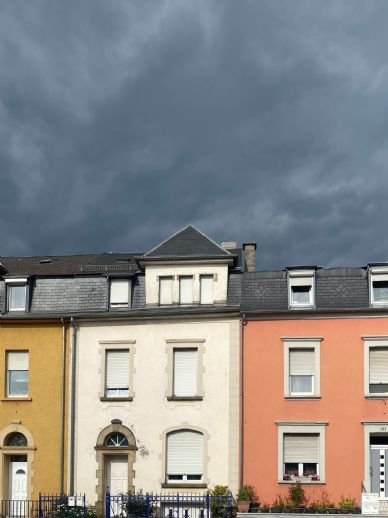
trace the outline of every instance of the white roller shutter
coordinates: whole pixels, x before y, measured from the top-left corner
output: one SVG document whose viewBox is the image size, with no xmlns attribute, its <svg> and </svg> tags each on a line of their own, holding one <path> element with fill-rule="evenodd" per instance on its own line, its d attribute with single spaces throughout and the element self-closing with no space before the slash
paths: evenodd
<svg viewBox="0 0 388 518">
<path fill-rule="evenodd" d="M 203 304 L 213 304 L 214 302 L 214 295 L 213 291 L 214 281 L 214 276 L 212 275 L 202 275 L 200 278 L 200 303 Z"/>
<path fill-rule="evenodd" d="M 303 276 L 299 277 L 292 277 L 290 278 L 291 282 L 291 286 L 302 286 L 311 287 L 312 285 L 312 280 L 313 280 L 311 276 L 305 277 L 301 277 Z"/>
<path fill-rule="evenodd" d="M 305 375 L 314 375 L 315 360 L 314 355 L 314 349 L 290 349 L 289 353 L 290 371 L 290 376 Z"/>
<path fill-rule="evenodd" d="M 27 371 L 29 368 L 29 359 L 27 351 L 16 351 L 12 352 L 7 352 L 7 366 L 8 370 L 13 371 Z"/>
<path fill-rule="evenodd" d="M 173 379 L 174 387 L 173 391 L 175 396 L 193 396 L 197 395 L 197 385 L 198 363 L 198 349 L 174 349 L 173 355 L 174 367 Z"/>
<path fill-rule="evenodd" d="M 191 276 L 181 276 L 179 279 L 179 291 L 180 289 L 179 296 L 180 304 L 192 304 L 193 302 L 193 277 Z"/>
<path fill-rule="evenodd" d="M 129 281 L 125 279 L 112 279 L 110 285 L 110 305 L 123 305 L 127 306 L 129 302 Z"/>
<path fill-rule="evenodd" d="M 310 435 L 284 434 L 284 463 L 319 463 L 319 435 Z"/>
<path fill-rule="evenodd" d="M 172 304 L 172 277 L 160 277 L 159 280 L 159 302 L 161 305 Z"/>
<path fill-rule="evenodd" d="M 203 452 L 204 454 L 203 438 L 202 433 L 186 430 L 170 433 L 167 437 L 167 475 L 203 475 Z"/>
<path fill-rule="evenodd" d="M 388 383 L 388 348 L 375 347 L 377 348 L 370 348 L 369 354 L 370 370 L 369 376 L 371 384 Z"/>
<path fill-rule="evenodd" d="M 128 389 L 129 385 L 129 350 L 110 350 L 106 352 L 106 389 Z"/>
</svg>

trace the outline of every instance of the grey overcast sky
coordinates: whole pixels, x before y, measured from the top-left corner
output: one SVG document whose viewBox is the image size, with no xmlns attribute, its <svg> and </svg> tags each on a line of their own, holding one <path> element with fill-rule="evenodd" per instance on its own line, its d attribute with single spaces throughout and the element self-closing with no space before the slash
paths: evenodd
<svg viewBox="0 0 388 518">
<path fill-rule="evenodd" d="M 357 265 L 388 260 L 388 0 L 102 0 L 2 0 L 0 10 L 0 255 L 27 255 L 114 251 L 146 251 L 189 222 L 216 240 L 258 241 L 257 269 L 265 269 L 294 264 Z"/>
</svg>

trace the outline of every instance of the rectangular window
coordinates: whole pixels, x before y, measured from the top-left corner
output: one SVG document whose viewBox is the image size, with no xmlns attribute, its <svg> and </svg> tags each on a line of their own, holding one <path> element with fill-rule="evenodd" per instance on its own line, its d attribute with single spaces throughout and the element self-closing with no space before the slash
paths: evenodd
<svg viewBox="0 0 388 518">
<path fill-rule="evenodd" d="M 7 388 L 6 393 L 7 397 L 24 397 L 28 396 L 29 366 L 29 353 L 26 351 L 9 351 L 7 354 Z"/>
<path fill-rule="evenodd" d="M 300 349 L 294 348 L 289 350 L 289 359 L 290 385 L 289 389 L 291 395 L 310 395 L 314 393 L 314 382 L 315 360 L 314 356 L 315 352 L 314 349 Z"/>
<path fill-rule="evenodd" d="M 25 311 L 26 307 L 26 285 L 8 285 L 8 311 Z"/>
<path fill-rule="evenodd" d="M 194 348 L 178 348 L 173 350 L 173 396 L 178 397 L 185 397 L 196 396 L 198 392 L 198 349 Z"/>
<path fill-rule="evenodd" d="M 320 397 L 320 343 L 322 339 L 318 337 L 301 337 L 297 338 L 290 337 L 283 338 L 284 346 L 284 397 L 299 398 Z"/>
<path fill-rule="evenodd" d="M 193 302 L 193 277 L 191 276 L 180 276 L 179 279 L 179 298 L 180 304 L 192 304 Z"/>
<path fill-rule="evenodd" d="M 128 308 L 130 300 L 130 281 L 127 279 L 110 279 L 110 307 L 115 308 Z"/>
<path fill-rule="evenodd" d="M 214 304 L 214 275 L 200 275 L 200 304 Z"/>
<path fill-rule="evenodd" d="M 289 303 L 290 308 L 309 308 L 315 306 L 314 283 L 314 270 L 303 270 L 298 269 L 294 270 L 288 270 L 288 281 Z"/>
<path fill-rule="evenodd" d="M 319 452 L 320 448 L 319 441 L 319 434 L 283 434 L 283 471 L 285 478 L 289 477 L 292 478 L 309 477 L 314 478 L 319 476 Z"/>
<path fill-rule="evenodd" d="M 173 277 L 171 276 L 168 276 L 164 277 L 159 277 L 159 304 L 162 305 L 171 305 L 173 301 Z"/>
<path fill-rule="evenodd" d="M 369 393 L 374 394 L 384 394 L 388 393 L 388 347 L 370 347 L 369 352 Z"/>
<path fill-rule="evenodd" d="M 129 396 L 129 349 L 118 349 L 116 350 L 105 350 L 105 397 L 121 397 L 125 398 Z"/>
<path fill-rule="evenodd" d="M 369 271 L 369 281 L 370 303 L 372 305 L 380 306 L 384 306 L 388 305 L 388 266 L 370 266 Z"/>
</svg>

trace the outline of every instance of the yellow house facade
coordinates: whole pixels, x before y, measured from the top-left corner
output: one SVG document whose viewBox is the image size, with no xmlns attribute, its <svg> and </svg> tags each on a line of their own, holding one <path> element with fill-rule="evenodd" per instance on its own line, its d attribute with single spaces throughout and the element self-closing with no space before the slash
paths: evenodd
<svg viewBox="0 0 388 518">
<path fill-rule="evenodd" d="M 13 316 L 8 319 L 3 317 L 0 321 L 0 485 L 0 500 L 18 500 L 37 499 L 39 492 L 58 493 L 66 490 L 66 454 L 65 449 L 67 432 L 66 425 L 67 403 L 65 382 L 68 370 L 68 334 L 65 323 L 61 318 L 39 321 L 26 318 L 18 320 Z"/>
</svg>

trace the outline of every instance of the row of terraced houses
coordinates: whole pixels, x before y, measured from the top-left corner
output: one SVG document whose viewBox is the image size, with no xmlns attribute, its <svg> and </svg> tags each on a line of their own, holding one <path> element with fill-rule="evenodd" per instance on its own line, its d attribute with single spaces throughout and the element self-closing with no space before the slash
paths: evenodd
<svg viewBox="0 0 388 518">
<path fill-rule="evenodd" d="M 244 482 L 255 486 L 261 500 L 269 502 L 299 479 L 308 495 L 324 488 L 334 501 L 348 494 L 359 500 L 362 491 L 377 493 L 383 503 L 388 496 L 388 263 L 371 264 L 357 268 L 286 267 L 278 271 L 255 271 L 256 244 L 217 243 L 192 226 L 187 226 L 146 253 L 112 253 L 66 256 L 0 257 L 0 499 L 35 499 L 39 491 L 85 493 L 88 501 L 102 507 L 106 490 L 115 493 L 129 490 L 166 491 L 203 491 L 217 484 L 227 485 L 235 493 Z"/>
</svg>

